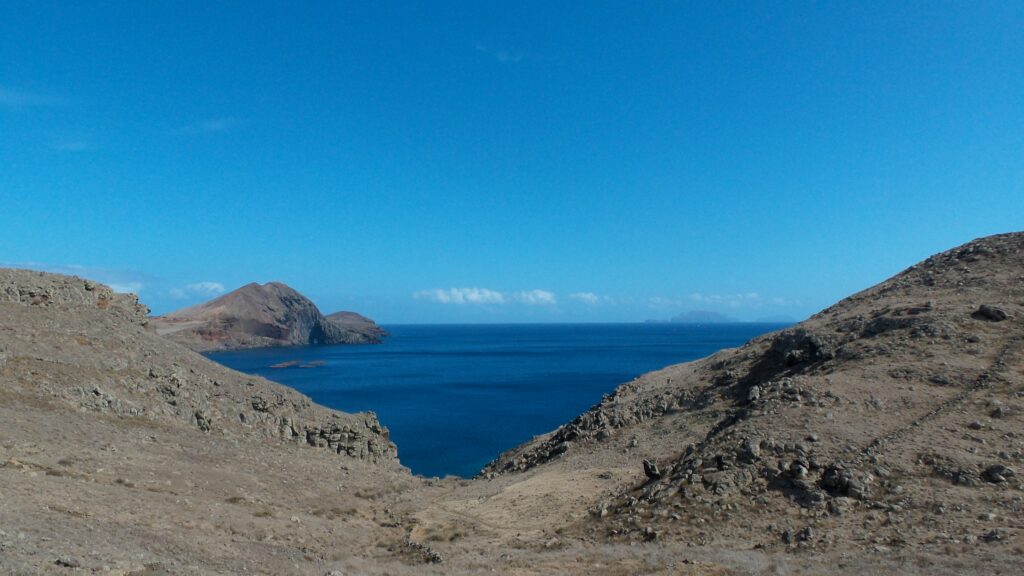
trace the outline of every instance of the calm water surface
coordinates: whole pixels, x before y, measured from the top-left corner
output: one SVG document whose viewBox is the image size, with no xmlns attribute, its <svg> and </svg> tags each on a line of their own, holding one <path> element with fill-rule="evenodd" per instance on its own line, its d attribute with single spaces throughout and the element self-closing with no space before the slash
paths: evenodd
<svg viewBox="0 0 1024 576">
<path fill-rule="evenodd" d="M 374 411 L 391 432 L 402 462 L 416 474 L 472 476 L 501 452 L 565 423 L 600 400 L 603 394 L 645 372 L 706 356 L 722 348 L 739 346 L 754 336 L 784 327 L 779 324 L 609 324 L 547 325 L 386 325 L 391 335 L 381 345 L 273 348 L 208 354 L 213 360 L 240 371 L 259 375 L 299 390 L 324 406 L 346 411 Z M 270 366 L 286 361 L 323 362 L 316 367 L 276 369 Z"/>
</svg>

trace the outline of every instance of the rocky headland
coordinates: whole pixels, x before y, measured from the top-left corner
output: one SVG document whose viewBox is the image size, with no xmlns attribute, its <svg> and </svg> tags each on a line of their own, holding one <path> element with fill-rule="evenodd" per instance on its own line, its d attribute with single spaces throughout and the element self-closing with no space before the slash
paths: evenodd
<svg viewBox="0 0 1024 576">
<path fill-rule="evenodd" d="M 277 281 L 264 284 L 251 283 L 210 301 L 154 318 L 152 323 L 158 334 L 199 352 L 275 346 L 379 343 L 386 333 L 371 320 L 353 312 L 340 312 L 325 317 L 312 301 L 288 286 Z"/>
<path fill-rule="evenodd" d="M 698 361 L 663 368 L 623 384 L 578 418 L 498 457 L 476 479 L 422 479 L 401 468 L 383 426 L 370 414 L 349 415 L 319 407 L 292 390 L 221 367 L 157 334 L 135 299 L 83 279 L 22 271 L 0 271 L 0 571 L 5 573 L 230 574 L 805 574 L 1017 574 L 1024 564 L 1024 233 L 986 237 L 924 260 L 881 284 L 847 298 L 799 324 Z"/>
<path fill-rule="evenodd" d="M 371 319 L 355 312 L 347 311 L 340 311 L 325 316 L 328 322 L 346 331 L 348 343 L 378 343 L 389 334 Z"/>
</svg>

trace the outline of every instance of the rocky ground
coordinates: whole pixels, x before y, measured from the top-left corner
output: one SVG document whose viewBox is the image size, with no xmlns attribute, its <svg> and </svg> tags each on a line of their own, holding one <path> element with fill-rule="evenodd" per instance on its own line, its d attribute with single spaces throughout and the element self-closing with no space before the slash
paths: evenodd
<svg viewBox="0 0 1024 576">
<path fill-rule="evenodd" d="M 155 334 L 135 300 L 81 279 L 17 271 L 0 273 L 0 573 L 235 574 L 553 574 L 818 574 L 822 573 L 1019 574 L 1024 562 L 1024 233 L 984 238 L 927 260 L 875 287 L 854 295 L 799 325 L 702 360 L 665 368 L 624 384 L 576 420 L 502 455 L 474 480 L 414 478 L 397 462 L 385 428 L 371 415 L 346 415 L 322 408 L 276 384 L 227 370 Z"/>
</svg>

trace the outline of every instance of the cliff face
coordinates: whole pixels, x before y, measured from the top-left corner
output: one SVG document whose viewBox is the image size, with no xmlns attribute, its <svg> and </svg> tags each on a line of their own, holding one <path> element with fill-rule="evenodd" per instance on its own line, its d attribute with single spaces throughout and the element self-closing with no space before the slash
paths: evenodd
<svg viewBox="0 0 1024 576">
<path fill-rule="evenodd" d="M 208 302 L 152 319 L 158 334 L 198 351 L 206 351 L 275 346 L 331 344 L 379 343 L 382 336 L 360 328 L 354 329 L 324 317 L 314 303 L 290 287 L 278 282 L 272 282 L 262 285 L 252 283 Z"/>
</svg>

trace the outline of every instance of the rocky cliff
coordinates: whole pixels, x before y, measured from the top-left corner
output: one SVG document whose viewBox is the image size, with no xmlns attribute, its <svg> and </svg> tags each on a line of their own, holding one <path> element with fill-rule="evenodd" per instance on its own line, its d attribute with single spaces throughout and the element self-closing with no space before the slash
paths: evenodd
<svg viewBox="0 0 1024 576">
<path fill-rule="evenodd" d="M 375 331 L 376 325 L 368 318 L 363 322 L 352 322 L 347 315 L 331 320 L 326 318 L 310 300 L 286 285 L 278 282 L 262 284 L 252 283 L 210 301 L 155 318 L 152 322 L 158 334 L 198 351 L 297 345 L 379 343 L 383 334 L 383 330 Z"/>
</svg>

